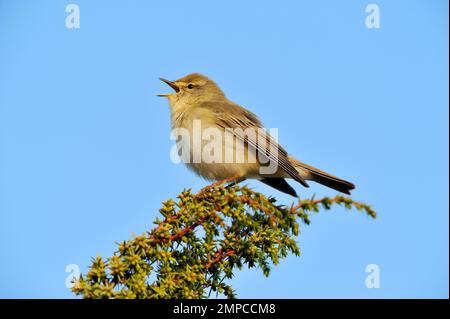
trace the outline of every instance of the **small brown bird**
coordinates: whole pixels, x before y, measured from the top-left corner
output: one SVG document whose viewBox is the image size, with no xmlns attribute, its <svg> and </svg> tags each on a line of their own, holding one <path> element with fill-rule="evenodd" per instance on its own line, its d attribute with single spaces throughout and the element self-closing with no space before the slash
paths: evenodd
<svg viewBox="0 0 450 319">
<path fill-rule="evenodd" d="M 286 182 L 285 178 L 291 178 L 305 186 L 309 187 L 306 181 L 311 180 L 348 195 L 355 186 L 351 183 L 299 161 L 292 157 L 267 133 L 263 134 L 263 139 L 251 138 L 242 131 L 253 130 L 266 132 L 257 116 L 244 108 L 229 100 L 216 83 L 205 76 L 197 73 L 193 73 L 174 81 L 159 78 L 164 82 L 168 84 L 175 92 L 171 94 L 159 94 L 158 96 L 168 97 L 170 106 L 172 129 L 181 129 L 189 134 L 177 140 L 178 151 L 188 167 L 207 180 L 217 181 L 222 180 L 233 181 L 237 183 L 249 178 L 258 180 L 280 191 L 297 197 L 295 190 Z M 198 144 L 195 140 L 196 129 L 200 129 L 200 136 L 204 136 L 208 131 L 221 132 L 221 136 L 215 135 L 215 141 L 220 144 L 214 151 L 213 160 L 199 160 L 199 155 L 206 154 L 201 151 L 210 146 L 211 138 L 202 139 Z M 265 163 L 276 163 L 276 169 L 264 171 Z M 233 154 L 232 160 L 225 160 L 222 154 Z M 237 160 L 238 150 L 243 150 L 244 156 Z M 225 134 L 232 134 L 233 140 L 227 139 Z M 196 161 L 195 151 L 199 151 Z"/>
</svg>

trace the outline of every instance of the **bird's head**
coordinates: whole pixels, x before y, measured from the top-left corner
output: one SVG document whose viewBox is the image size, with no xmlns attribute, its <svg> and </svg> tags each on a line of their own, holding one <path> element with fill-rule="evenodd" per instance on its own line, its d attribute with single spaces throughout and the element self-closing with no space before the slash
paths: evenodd
<svg viewBox="0 0 450 319">
<path fill-rule="evenodd" d="M 171 105 L 181 101 L 188 103 L 192 103 L 204 101 L 208 101 L 222 98 L 223 99 L 225 95 L 216 83 L 204 75 L 197 73 L 192 73 L 177 80 L 171 81 L 161 78 L 159 79 L 169 85 L 175 92 L 166 94 L 158 94 L 158 96 L 167 97 Z"/>
</svg>

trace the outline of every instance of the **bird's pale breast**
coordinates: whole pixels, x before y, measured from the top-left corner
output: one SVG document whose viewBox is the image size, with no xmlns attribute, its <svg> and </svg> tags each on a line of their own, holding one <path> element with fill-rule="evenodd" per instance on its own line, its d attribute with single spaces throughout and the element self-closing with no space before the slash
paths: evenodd
<svg viewBox="0 0 450 319">
<path fill-rule="evenodd" d="M 249 178 L 257 178 L 260 165 L 254 152 L 249 153 L 246 145 L 229 133 L 215 123 L 213 114 L 206 110 L 193 107 L 186 105 L 175 105 L 172 110 L 172 128 L 176 130 L 181 129 L 182 135 L 177 136 L 177 146 L 180 156 L 184 161 L 187 166 L 197 174 L 208 180 L 220 180 L 235 176 L 239 176 Z"/>
</svg>

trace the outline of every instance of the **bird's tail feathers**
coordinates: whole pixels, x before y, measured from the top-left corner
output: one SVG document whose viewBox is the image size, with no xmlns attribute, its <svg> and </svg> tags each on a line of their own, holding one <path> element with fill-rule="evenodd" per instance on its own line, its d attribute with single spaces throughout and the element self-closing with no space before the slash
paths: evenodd
<svg viewBox="0 0 450 319">
<path fill-rule="evenodd" d="M 307 164 L 301 162 L 293 158 L 289 158 L 293 165 L 306 180 L 311 180 L 338 191 L 350 195 L 350 191 L 355 188 L 354 184 L 345 180 L 339 178 L 316 168 Z"/>
</svg>

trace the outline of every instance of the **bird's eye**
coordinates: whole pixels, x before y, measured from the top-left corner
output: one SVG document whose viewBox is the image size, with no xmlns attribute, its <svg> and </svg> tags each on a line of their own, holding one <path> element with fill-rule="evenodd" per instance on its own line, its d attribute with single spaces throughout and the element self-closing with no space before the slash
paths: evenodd
<svg viewBox="0 0 450 319">
<path fill-rule="evenodd" d="M 188 89 L 193 89 L 194 87 L 194 85 L 192 84 L 188 84 L 187 88 L 188 86 Z"/>
</svg>

